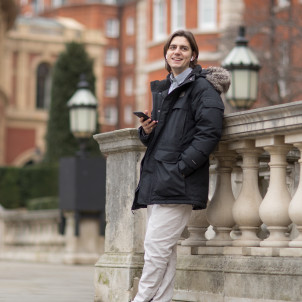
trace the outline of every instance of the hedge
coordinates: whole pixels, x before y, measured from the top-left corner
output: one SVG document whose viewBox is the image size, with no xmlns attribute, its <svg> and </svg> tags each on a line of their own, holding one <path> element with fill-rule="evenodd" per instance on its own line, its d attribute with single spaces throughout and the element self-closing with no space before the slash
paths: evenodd
<svg viewBox="0 0 302 302">
<path fill-rule="evenodd" d="M 11 209 L 27 207 L 29 200 L 42 197 L 58 197 L 58 165 L 34 165 L 20 168 L 16 167 L 0 167 L 0 203 L 4 208 Z"/>
</svg>

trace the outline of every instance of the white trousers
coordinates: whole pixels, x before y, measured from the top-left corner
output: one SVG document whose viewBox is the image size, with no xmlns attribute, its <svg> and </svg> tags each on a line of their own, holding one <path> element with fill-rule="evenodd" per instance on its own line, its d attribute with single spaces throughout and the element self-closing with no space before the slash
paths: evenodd
<svg viewBox="0 0 302 302">
<path fill-rule="evenodd" d="M 147 229 L 144 243 L 145 253 L 144 259 L 145 261 L 142 274 L 139 284 L 138 292 L 133 302 L 171 302 L 173 295 L 177 256 L 177 243 L 190 217 L 192 209 L 192 205 L 179 205 L 173 204 L 171 205 L 152 205 L 147 207 L 148 215 Z"/>
</svg>

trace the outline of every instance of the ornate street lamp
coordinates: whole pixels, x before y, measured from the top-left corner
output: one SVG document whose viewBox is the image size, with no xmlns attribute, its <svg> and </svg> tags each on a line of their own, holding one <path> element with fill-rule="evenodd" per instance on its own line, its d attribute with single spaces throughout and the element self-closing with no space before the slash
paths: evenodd
<svg viewBox="0 0 302 302">
<path fill-rule="evenodd" d="M 257 99 L 258 83 L 258 74 L 260 67 L 261 69 L 258 59 L 248 46 L 248 41 L 245 37 L 245 27 L 241 26 L 239 29 L 239 34 L 236 40 L 236 45 L 231 51 L 222 63 L 222 66 L 230 71 L 231 75 L 231 85 L 229 90 L 226 95 L 228 102 L 234 107 L 241 110 L 245 109 L 249 109 Z"/>
<path fill-rule="evenodd" d="M 59 207 L 62 213 L 61 226 L 61 233 L 64 233 L 65 225 L 65 213 L 74 213 L 74 230 L 75 236 L 80 236 L 80 229 L 81 219 L 85 217 L 99 222 L 99 228 L 100 234 L 104 234 L 105 224 L 105 206 L 106 160 L 103 156 L 88 157 L 85 152 L 87 141 L 96 130 L 97 120 L 97 100 L 90 90 L 85 75 L 82 74 L 76 90 L 68 102 L 70 122 L 70 129 L 74 136 L 79 140 L 80 146 L 80 151 L 76 153 L 79 156 L 73 156 L 60 158 L 59 173 Z M 83 228 L 83 236 L 89 236 L 88 231 Z"/>
<path fill-rule="evenodd" d="M 86 79 L 85 75 L 81 74 L 79 83 L 78 83 L 76 92 L 71 97 L 67 104 L 69 108 L 70 125 L 70 129 L 74 136 L 79 140 L 80 146 L 80 150 L 79 155 L 84 155 L 87 141 L 96 130 L 97 118 L 97 100 L 89 89 L 89 85 Z"/>
</svg>

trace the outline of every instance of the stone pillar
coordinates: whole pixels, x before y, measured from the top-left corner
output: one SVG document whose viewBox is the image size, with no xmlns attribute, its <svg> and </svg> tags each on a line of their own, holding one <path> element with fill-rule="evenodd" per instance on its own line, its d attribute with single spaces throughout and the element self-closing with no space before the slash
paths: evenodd
<svg viewBox="0 0 302 302">
<path fill-rule="evenodd" d="M 294 135 L 289 135 L 285 137 L 285 142 L 288 143 L 293 143 L 295 147 L 299 149 L 300 153 L 300 157 L 299 161 L 300 167 L 300 175 L 299 184 L 294 196 L 291 201 L 289 207 L 289 216 L 292 221 L 296 224 L 296 228 L 299 232 L 298 236 L 291 241 L 289 242 L 289 246 L 292 247 L 302 247 L 302 155 L 301 157 L 302 151 L 302 138 L 301 134 L 292 134 Z"/>
<path fill-rule="evenodd" d="M 239 195 L 235 202 L 232 210 L 234 219 L 241 232 L 241 236 L 237 239 L 233 241 L 233 246 L 259 246 L 261 240 L 257 237 L 257 233 L 262 222 L 259 216 L 259 209 L 262 199 L 259 191 L 258 182 L 258 169 L 259 167 L 258 158 L 262 151 L 255 148 L 255 142 L 251 140 L 243 140 L 231 145 L 231 148 L 235 150 L 242 155 L 242 165 L 243 181 L 241 190 Z"/>
<path fill-rule="evenodd" d="M 206 209 L 202 210 L 196 210 L 192 211 L 191 216 L 188 222 L 187 227 L 189 233 L 189 237 L 181 242 L 181 245 L 186 246 L 205 246 L 207 240 L 205 236 L 205 232 L 206 232 L 209 225 L 209 223 L 207 220 L 206 213 Z"/>
<path fill-rule="evenodd" d="M 287 165 L 286 156 L 290 149 L 290 145 L 285 145 L 283 136 L 276 136 L 272 137 L 266 138 L 256 140 L 256 146 L 260 147 L 264 147 L 264 149 L 270 153 L 270 181 L 268 190 L 260 206 L 259 211 L 260 217 L 265 224 L 270 233 L 269 237 L 260 243 L 260 246 L 267 247 L 287 247 L 289 239 L 286 235 L 288 231 L 288 227 L 291 222 L 288 212 L 288 209 L 291 197 L 286 184 L 286 169 Z"/>
<path fill-rule="evenodd" d="M 212 225 L 216 235 L 214 238 L 206 242 L 206 246 L 227 246 L 232 245 L 232 241 L 230 235 L 231 230 L 235 224 L 232 213 L 232 210 L 235 199 L 232 191 L 231 178 L 231 174 L 233 165 L 237 154 L 233 151 L 228 150 L 227 144 L 220 142 L 218 149 L 214 154 L 218 161 L 216 189 L 214 193 L 213 197 L 208 206 L 206 212 L 208 221 Z"/>
<path fill-rule="evenodd" d="M 98 261 L 95 266 L 95 302 L 106 302 L 110 301 L 121 302 L 128 302 L 132 297 L 134 293 L 133 287 L 134 279 L 140 277 L 143 264 L 143 255 L 144 251 L 143 244 L 145 232 L 145 210 L 138 210 L 131 213 L 131 208 L 134 196 L 135 189 L 138 182 L 140 170 L 140 162 L 144 154 L 145 148 L 138 138 L 137 129 L 125 129 L 96 135 L 94 137 L 99 144 L 101 152 L 106 156 L 107 167 L 106 168 L 106 219 L 105 242 L 105 251 Z"/>
</svg>

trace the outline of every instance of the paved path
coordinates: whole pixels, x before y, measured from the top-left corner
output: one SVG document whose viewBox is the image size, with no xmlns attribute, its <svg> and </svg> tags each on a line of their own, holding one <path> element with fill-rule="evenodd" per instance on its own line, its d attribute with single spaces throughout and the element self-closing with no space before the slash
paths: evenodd
<svg viewBox="0 0 302 302">
<path fill-rule="evenodd" d="M 93 283 L 94 275 L 94 266 L 74 266 L 51 264 L 25 263 L 23 262 L 6 262 L 0 261 L 0 302 L 93 302 L 94 294 L 94 287 Z"/>
</svg>

